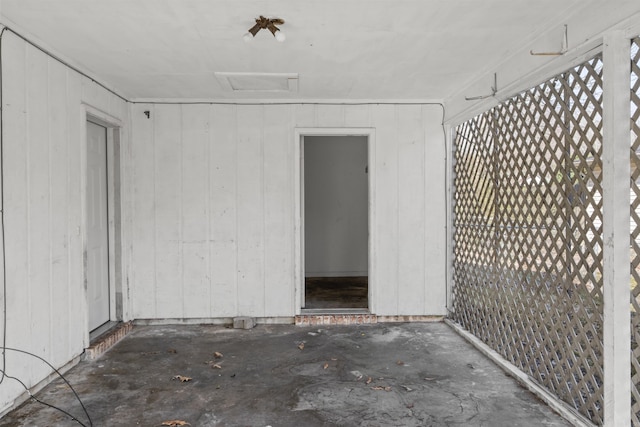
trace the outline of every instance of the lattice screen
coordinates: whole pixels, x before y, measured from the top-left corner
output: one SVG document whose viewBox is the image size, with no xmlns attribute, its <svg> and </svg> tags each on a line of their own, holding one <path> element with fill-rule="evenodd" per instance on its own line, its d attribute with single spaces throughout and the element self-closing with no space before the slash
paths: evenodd
<svg viewBox="0 0 640 427">
<path fill-rule="evenodd" d="M 633 426 L 640 426 L 640 298 L 640 254 L 640 37 L 632 41 L 631 50 L 631 185 L 630 197 L 631 213 L 631 306 L 631 331 L 632 365 L 631 369 L 632 377 L 632 403 L 632 412 L 631 416 Z"/>
<path fill-rule="evenodd" d="M 454 298 L 452 318 L 595 423 L 603 423 L 602 391 L 602 322 L 602 163 L 602 59 L 598 56 L 583 64 L 508 100 L 458 127 L 455 141 L 454 192 Z"/>
</svg>

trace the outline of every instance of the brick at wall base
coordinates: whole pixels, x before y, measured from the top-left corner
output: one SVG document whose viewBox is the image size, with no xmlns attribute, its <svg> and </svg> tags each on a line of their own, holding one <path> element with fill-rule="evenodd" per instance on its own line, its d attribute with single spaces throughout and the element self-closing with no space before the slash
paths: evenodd
<svg viewBox="0 0 640 427">
<path fill-rule="evenodd" d="M 338 315 L 299 315 L 295 317 L 295 324 L 302 326 L 325 325 L 344 325 L 363 324 L 386 323 L 430 322 L 443 322 L 443 316 L 409 315 L 388 316 L 366 315 Z"/>
<path fill-rule="evenodd" d="M 87 360 L 93 360 L 103 354 L 114 345 L 127 335 L 132 329 L 132 322 L 119 323 L 115 328 L 100 337 L 86 349 L 84 359 Z"/>
<path fill-rule="evenodd" d="M 366 324 L 372 324 L 377 323 L 377 316 L 368 314 L 366 315 L 299 315 L 295 317 L 295 324 L 301 326 L 326 325 L 343 325 Z"/>
</svg>

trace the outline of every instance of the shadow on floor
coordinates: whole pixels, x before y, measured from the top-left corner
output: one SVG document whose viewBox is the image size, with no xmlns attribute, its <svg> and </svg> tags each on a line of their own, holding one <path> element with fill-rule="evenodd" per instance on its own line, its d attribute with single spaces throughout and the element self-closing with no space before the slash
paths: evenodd
<svg viewBox="0 0 640 427">
<path fill-rule="evenodd" d="M 368 276 L 359 276 L 357 277 L 309 277 L 305 278 L 305 309 L 342 308 L 368 308 Z"/>
<path fill-rule="evenodd" d="M 352 426 L 569 426 L 562 419 L 441 322 L 322 327 L 271 326 L 262 325 L 250 330 L 236 330 L 218 326 L 136 326 L 126 338 L 97 360 L 81 362 L 66 375 L 88 408 L 94 426 L 159 426 L 170 420 L 182 420 L 193 426 L 271 426 L 275 427 Z M 0 420 L 0 426 L 79 426 L 65 415 L 33 402 L 28 402 Z M 71 391 L 60 381 L 55 381 L 37 395 L 40 399 L 65 409 L 89 425 Z M 191 377 L 183 383 L 178 376 Z"/>
</svg>

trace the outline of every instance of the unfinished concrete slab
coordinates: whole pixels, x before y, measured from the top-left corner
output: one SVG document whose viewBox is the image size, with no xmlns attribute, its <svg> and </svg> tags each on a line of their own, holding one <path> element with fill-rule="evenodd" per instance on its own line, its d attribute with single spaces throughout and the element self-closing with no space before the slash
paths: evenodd
<svg viewBox="0 0 640 427">
<path fill-rule="evenodd" d="M 408 323 L 310 327 L 275 325 L 260 325 L 250 330 L 213 326 L 138 326 L 118 344 L 96 360 L 82 362 L 65 375 L 86 405 L 94 426 L 160 426 L 164 422 L 174 420 L 187 422 L 192 426 L 432 426 L 564 426 L 570 425 L 512 379 L 443 323 Z M 28 402 L 0 420 L 0 426 L 78 426 L 68 416 L 34 402 Z M 68 387 L 56 380 L 37 395 L 39 399 L 73 413 L 84 425 L 90 425 Z"/>
</svg>

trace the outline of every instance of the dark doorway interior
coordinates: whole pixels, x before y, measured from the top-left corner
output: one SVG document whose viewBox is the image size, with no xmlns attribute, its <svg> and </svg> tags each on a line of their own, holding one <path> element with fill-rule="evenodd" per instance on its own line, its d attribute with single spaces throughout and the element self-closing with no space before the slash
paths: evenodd
<svg viewBox="0 0 640 427">
<path fill-rule="evenodd" d="M 368 309 L 368 141 L 366 136 L 316 136 L 304 138 L 304 217 L 305 241 L 305 309 Z"/>
<path fill-rule="evenodd" d="M 350 277 L 307 277 L 305 280 L 305 300 L 307 309 L 336 308 L 368 308 L 368 276 Z"/>
</svg>

